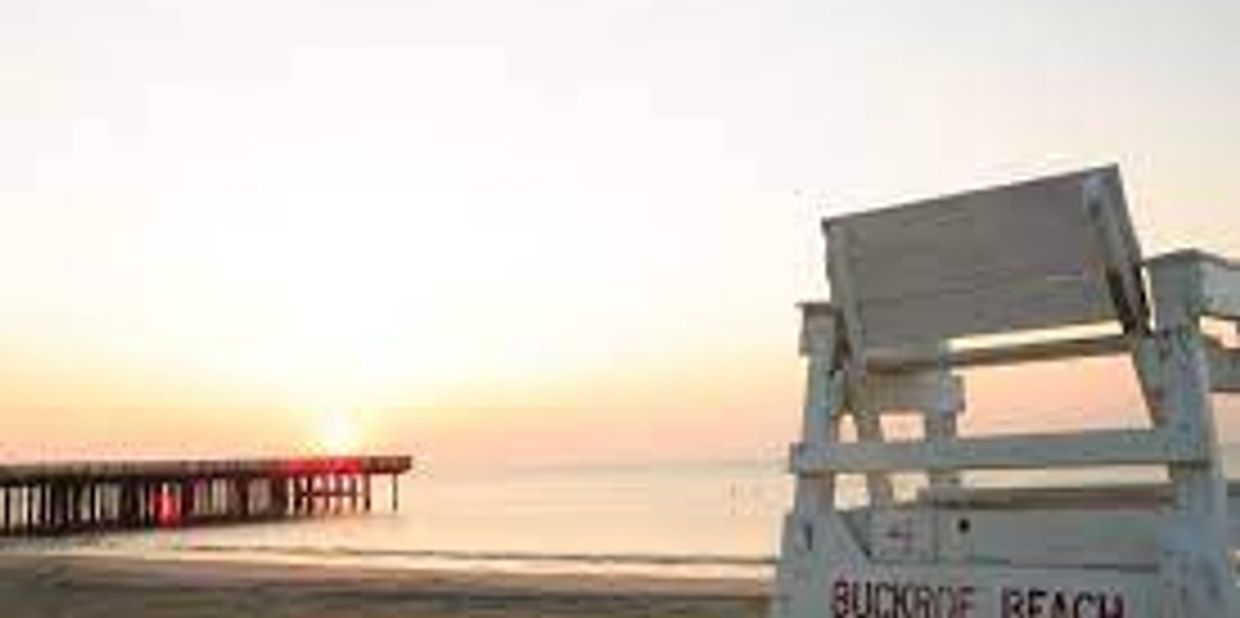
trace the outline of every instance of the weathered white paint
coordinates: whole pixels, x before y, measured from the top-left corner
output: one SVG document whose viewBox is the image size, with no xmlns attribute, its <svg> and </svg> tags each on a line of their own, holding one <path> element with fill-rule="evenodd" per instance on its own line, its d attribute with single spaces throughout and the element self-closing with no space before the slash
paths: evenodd
<svg viewBox="0 0 1240 618">
<path fill-rule="evenodd" d="M 895 373 L 936 368 L 963 368 L 1021 364 L 1117 355 L 1132 353 L 1133 340 L 1127 335 L 1109 335 L 1099 337 L 1059 339 L 1029 342 L 998 347 L 973 348 L 932 353 L 908 349 L 884 349 L 870 350 L 867 360 L 868 368 L 872 371 L 883 373 Z"/>
<path fill-rule="evenodd" d="M 1209 364 L 1211 389 L 1215 392 L 1222 393 L 1240 393 L 1240 349 L 1228 349 L 1216 344 L 1208 344 L 1207 353 Z"/>
<path fill-rule="evenodd" d="M 934 514 L 937 557 L 944 562 L 1003 564 L 1014 566 L 1041 567 L 1139 568 L 1149 570 L 1156 568 L 1158 557 L 1158 533 L 1167 516 L 1155 509 L 1117 508 L 1070 508 L 1030 508 L 1015 510 L 973 509 L 946 509 L 924 510 Z"/>
<path fill-rule="evenodd" d="M 790 467 L 797 476 L 796 500 L 785 524 L 771 616 L 781 618 L 963 618 L 1134 617 L 1189 618 L 1240 617 L 1228 547 L 1240 546 L 1240 489 L 1230 494 L 1222 475 L 1210 393 L 1240 391 L 1240 354 L 1202 336 L 1198 322 L 1205 316 L 1240 321 L 1240 265 L 1196 252 L 1180 252 L 1143 263 L 1124 203 L 1117 171 L 1106 167 L 826 221 L 832 302 L 803 305 L 802 352 L 809 368 L 801 442 L 793 447 Z M 1148 407 L 1151 428 L 973 437 L 958 437 L 955 420 L 965 406 L 964 385 L 952 368 L 1068 359 L 1108 354 L 1130 354 Z M 1155 486 L 973 489 L 961 484 L 960 470 L 1109 466 L 1154 465 L 1166 467 L 1169 482 Z M 951 350 L 952 337 L 1099 323 L 1118 325 L 1123 334 Z M 865 474 L 871 491 L 866 507 L 836 511 L 834 492 L 837 474 Z M 894 412 L 924 414 L 924 439 L 900 442 L 883 440 L 881 418 Z M 895 502 L 889 492 L 889 472 L 924 471 L 931 483 L 914 501 Z M 859 441 L 841 443 L 837 422 L 850 415 L 858 426 Z"/>
<path fill-rule="evenodd" d="M 1083 202 L 1083 183 L 1092 177 L 1108 208 L 1122 208 L 1123 198 L 1113 169 L 1107 168 L 919 202 L 884 210 L 829 219 L 826 223 L 833 297 L 843 308 L 851 338 L 859 328 L 867 347 L 902 345 L 918 340 L 941 340 L 958 336 L 1096 322 L 1116 315 L 1107 284 L 1105 256 Z M 1108 230 L 1127 251 L 1138 251 L 1125 216 L 1110 217 Z"/>
<path fill-rule="evenodd" d="M 1126 333 L 1146 333 L 1149 327 L 1149 314 L 1140 272 L 1141 252 L 1122 200 L 1122 191 L 1116 174 L 1089 174 L 1083 181 L 1083 200 L 1088 218 L 1093 229 L 1096 246 L 1102 256 L 1102 262 L 1117 316 Z"/>
<path fill-rule="evenodd" d="M 921 441 L 839 443 L 817 448 L 802 444 L 792 447 L 791 470 L 807 474 L 816 474 L 828 470 L 845 473 L 913 471 L 929 468 L 1002 469 L 1059 468 L 1124 465 L 1156 465 L 1169 462 L 1203 465 L 1210 453 L 1201 439 L 1174 431 L 1158 429 L 1115 429 L 1084 431 L 1074 434 L 1051 433 L 961 438 L 939 442 Z"/>
<path fill-rule="evenodd" d="M 1196 316 L 1207 316 L 1240 321 L 1240 263 L 1194 250 L 1183 250 L 1155 257 L 1148 261 L 1148 267 L 1153 283 L 1155 306 L 1165 314 L 1157 318 L 1163 323 L 1188 323 Z"/>
<path fill-rule="evenodd" d="M 964 403 L 963 380 L 958 376 L 954 376 L 944 371 L 921 371 L 896 373 L 871 373 L 860 387 L 859 395 L 869 406 L 889 412 L 924 412 L 931 411 L 940 414 L 954 414 L 963 408 Z"/>
</svg>

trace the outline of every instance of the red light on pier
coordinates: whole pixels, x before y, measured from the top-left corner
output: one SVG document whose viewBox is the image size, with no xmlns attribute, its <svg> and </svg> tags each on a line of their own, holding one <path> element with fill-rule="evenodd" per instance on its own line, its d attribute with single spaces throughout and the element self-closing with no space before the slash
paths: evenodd
<svg viewBox="0 0 1240 618">
<path fill-rule="evenodd" d="M 157 494 L 156 505 L 156 518 L 159 526 L 164 527 L 175 527 L 179 525 L 181 517 L 178 502 L 172 494 L 167 488 L 161 488 Z"/>
</svg>

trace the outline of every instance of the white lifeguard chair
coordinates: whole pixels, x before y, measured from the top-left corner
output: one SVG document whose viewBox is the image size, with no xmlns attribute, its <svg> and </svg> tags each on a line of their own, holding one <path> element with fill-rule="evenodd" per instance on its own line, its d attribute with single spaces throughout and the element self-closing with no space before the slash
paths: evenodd
<svg viewBox="0 0 1240 618">
<path fill-rule="evenodd" d="M 824 220 L 831 301 L 802 304 L 801 354 L 809 360 L 802 437 L 791 449 L 790 469 L 796 476 L 795 503 L 784 524 L 771 616 L 781 618 L 1240 618 L 1240 604 L 1232 561 L 1235 523 L 1228 518 L 1229 487 L 1223 475 L 1211 399 L 1213 393 L 1240 392 L 1240 351 L 1202 332 L 1203 317 L 1240 324 L 1240 265 L 1190 250 L 1143 260 L 1128 216 L 1118 170 L 1110 166 Z M 1148 409 L 1149 427 L 968 437 L 957 435 L 956 420 L 966 400 L 960 368 L 1067 360 L 1104 355 L 1129 355 Z M 966 470 L 1067 469 L 1119 466 L 1165 466 L 1165 482 L 1147 485 L 971 488 L 961 479 Z M 924 415 L 922 436 L 915 440 L 884 440 L 883 415 L 910 412 Z M 837 508 L 836 479 L 841 473 L 865 476 L 866 502 L 856 508 Z M 896 498 L 891 474 L 924 471 L 929 479 L 918 495 Z M 953 348 L 953 339 L 1014 334 L 1016 343 Z M 1083 326 L 1114 324 L 1111 334 L 1082 337 Z M 849 417 L 857 440 L 841 441 L 840 422 Z"/>
</svg>

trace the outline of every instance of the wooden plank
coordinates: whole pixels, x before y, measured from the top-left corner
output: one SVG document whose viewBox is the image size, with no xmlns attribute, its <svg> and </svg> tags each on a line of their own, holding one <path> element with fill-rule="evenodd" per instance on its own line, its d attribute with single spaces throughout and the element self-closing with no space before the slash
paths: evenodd
<svg viewBox="0 0 1240 618">
<path fill-rule="evenodd" d="M 885 208 L 828 218 L 827 225 L 843 225 L 851 233 L 851 256 L 861 258 L 894 252 L 899 253 L 911 247 L 922 253 L 942 243 L 970 245 L 981 243 L 979 247 L 994 247 L 991 238 L 996 235 L 1010 236 L 1023 247 L 1031 247 L 1027 237 L 1019 237 L 1021 231 L 1064 233 L 1083 242 L 1091 235 L 1083 203 L 1085 180 L 1098 175 L 1109 176 L 1108 187 L 1118 187 L 1118 172 L 1113 166 L 1074 172 L 905 203 Z M 1004 259 L 1005 251 L 995 250 L 994 257 Z M 1030 254 L 1042 256 L 1046 253 L 1030 249 Z M 1123 205 L 1123 197 L 1119 194 L 1117 201 Z"/>
<path fill-rule="evenodd" d="M 873 508 L 840 513 L 849 523 L 841 525 L 836 514 L 825 514 L 805 520 L 788 520 L 770 615 L 782 618 L 810 616 L 904 616 L 1017 617 L 1073 615 L 1085 616 L 1159 616 L 1160 589 L 1153 568 L 1087 568 L 1080 566 L 1031 567 L 979 562 L 971 563 L 867 556 L 855 539 L 853 530 L 868 531 Z M 799 530 L 813 543 L 795 544 Z M 899 547 L 888 547 L 898 554 Z"/>
<path fill-rule="evenodd" d="M 1201 280 L 1203 288 L 1202 300 L 1204 314 L 1225 319 L 1240 320 L 1240 263 L 1204 253 L 1199 253 L 1202 272 Z"/>
<path fill-rule="evenodd" d="M 843 317 L 844 329 L 843 336 L 848 344 L 846 348 L 848 353 L 845 364 L 850 370 L 850 374 L 859 378 L 865 371 L 865 360 L 866 344 L 857 310 L 857 296 L 854 290 L 854 282 L 847 257 L 847 238 L 828 226 L 824 226 L 824 233 L 827 238 L 827 273 L 833 296 L 837 299 L 835 303 Z"/>
<path fill-rule="evenodd" d="M 942 508 L 1000 510 L 1045 509 L 1069 508 L 1098 510 L 1103 509 L 1136 509 L 1155 510 L 1172 504 L 1174 488 L 1168 482 L 1154 483 L 1122 483 L 1102 485 L 1043 486 L 1023 487 L 971 487 L 927 488 L 918 493 L 917 502 Z M 1230 481 L 1227 490 L 1232 517 L 1240 520 L 1240 481 Z"/>
<path fill-rule="evenodd" d="M 1049 509 L 1036 507 L 1019 511 L 946 508 L 933 511 L 907 508 L 873 512 L 870 543 L 878 559 L 915 560 L 931 554 L 943 563 L 981 563 L 1025 567 L 1130 568 L 1137 567 L 1151 569 L 1157 564 L 1159 529 L 1165 517 L 1155 510 L 1123 509 Z M 1116 518 L 1122 518 L 1125 526 L 1114 526 Z"/>
<path fill-rule="evenodd" d="M 858 282 L 859 301 L 887 300 L 983 287 L 1007 281 L 1048 277 L 1078 277 L 1088 274 L 1087 266 L 1093 257 L 1089 251 L 1092 241 L 1087 229 L 1048 227 L 1040 229 L 1024 226 L 1011 230 L 969 230 L 964 238 L 947 235 L 941 242 L 926 240 L 901 246 L 884 247 L 883 251 L 865 255 L 847 254 Z M 846 226 L 840 224 L 844 238 L 852 238 Z M 939 230 L 927 230 L 927 235 Z"/>
<path fill-rule="evenodd" d="M 1122 517 L 1127 522 L 1132 512 L 1154 513 L 1166 510 L 1173 502 L 1173 487 L 1167 482 L 1096 486 L 969 488 L 959 487 L 929 488 L 919 495 L 918 502 L 933 506 L 939 513 L 973 511 L 1009 511 L 1022 512 L 1039 511 L 1043 513 L 1066 510 L 1088 510 L 1095 513 L 1111 514 L 1111 518 Z M 1232 481 L 1228 483 L 1228 544 L 1234 550 L 1240 549 L 1240 482 Z M 1033 528 L 1021 525 L 1022 532 Z"/>
<path fill-rule="evenodd" d="M 849 393 L 856 393 L 862 386 L 866 370 L 866 338 L 857 311 L 855 283 L 850 264 L 846 257 L 848 250 L 848 238 L 844 235 L 838 235 L 831 226 L 823 226 L 828 240 L 828 275 L 832 291 L 838 299 L 836 303 L 842 311 L 847 355 L 844 360 L 844 383 Z M 881 418 L 878 411 L 866 406 L 864 402 L 852 401 L 850 407 L 858 440 L 870 442 L 880 442 L 884 440 Z M 888 504 L 894 501 L 894 492 L 891 480 L 885 473 L 873 472 L 866 475 L 867 493 L 872 504 Z"/>
<path fill-rule="evenodd" d="M 1114 310 L 1104 280 L 1098 278 L 1063 277 L 1004 281 L 988 287 L 943 292 L 935 295 L 911 296 L 895 300 L 863 302 L 859 304 L 858 313 L 867 337 L 866 344 L 873 347 L 897 346 L 911 342 L 944 340 L 960 336 L 1089 324 L 1114 318 Z"/>
<path fill-rule="evenodd" d="M 895 508 L 875 508 L 869 510 L 868 525 L 868 545 L 871 551 L 871 556 L 877 561 L 926 562 L 933 560 L 936 553 L 936 529 L 935 514 L 927 510 Z"/>
<path fill-rule="evenodd" d="M 874 562 L 863 566 L 838 562 L 828 557 L 812 576 L 826 581 L 825 589 L 793 589 L 793 598 L 786 601 L 777 596 L 774 602 L 778 617 L 829 616 L 848 618 L 867 616 L 921 616 L 972 618 L 1048 618 L 1060 616 L 1095 617 L 1160 617 L 1161 588 L 1154 573 L 1147 569 L 1038 568 L 988 564 Z M 928 598 L 923 610 L 904 612 L 900 610 L 866 613 L 850 611 L 852 607 L 876 607 L 863 605 L 867 600 L 880 598 L 876 591 L 881 584 L 891 585 L 891 590 L 916 598 Z M 781 602 L 792 606 L 788 612 L 779 612 Z M 870 590 L 875 590 L 871 597 L 865 594 Z M 1219 612 L 1210 617 L 1227 615 Z"/>
<path fill-rule="evenodd" d="M 1122 211 L 1123 198 L 1115 168 L 1103 168 L 930 200 L 827 220 L 830 241 L 844 246 L 830 253 L 831 260 L 844 259 L 852 278 L 848 291 L 856 305 L 870 347 L 917 339 L 945 339 L 963 335 L 1087 323 L 1115 316 L 1105 274 L 1105 259 L 1083 204 L 1086 179 L 1110 192 L 1107 202 Z M 1137 248 L 1124 212 L 1114 229 L 1123 244 Z"/>
<path fill-rule="evenodd" d="M 901 412 L 940 414 L 952 414 L 964 408 L 964 388 L 962 379 L 942 371 L 930 371 L 891 373 L 869 373 L 860 387 L 860 395 L 868 408 L 882 413 Z"/>
<path fill-rule="evenodd" d="M 1210 376 L 1210 387 L 1212 392 L 1221 393 L 1240 393 L 1240 349 L 1231 349 L 1222 347 L 1216 344 L 1208 344 L 1206 350 Z"/>
<path fill-rule="evenodd" d="M 867 410 L 853 410 L 853 421 L 859 444 L 874 445 L 878 446 L 886 444 L 880 412 L 872 409 Z M 893 503 L 895 498 L 894 489 L 890 476 L 884 470 L 871 470 L 866 472 L 866 489 L 871 505 L 887 505 Z M 842 444 L 837 443 L 830 447 L 823 448 L 832 452 Z"/>
<path fill-rule="evenodd" d="M 1096 430 L 1069 434 L 1027 434 L 1023 435 L 963 438 L 939 443 L 919 441 L 876 443 L 842 443 L 827 449 L 798 445 L 793 448 L 791 466 L 796 473 L 810 475 L 828 472 L 855 473 L 913 471 L 932 469 L 1000 469 L 1063 468 L 1132 465 L 1164 465 L 1170 463 L 1201 463 L 1209 456 L 1205 445 L 1162 430 Z"/>
<path fill-rule="evenodd" d="M 1144 333 L 1149 331 L 1149 307 L 1145 294 L 1141 273 L 1141 253 L 1126 210 L 1122 205 L 1122 189 L 1115 176 L 1093 175 L 1086 181 L 1084 190 L 1085 208 L 1095 236 L 1095 241 L 1102 254 L 1106 280 L 1110 289 L 1117 313 L 1126 333 Z"/>
<path fill-rule="evenodd" d="M 1166 516 L 1156 510 L 1126 509 L 1042 509 L 1036 508 L 1017 511 L 1008 510 L 944 509 L 935 511 L 937 554 L 945 562 L 981 562 L 1026 567 L 1153 568 L 1157 565 L 1159 532 Z"/>
<path fill-rule="evenodd" d="M 956 350 L 939 355 L 908 353 L 901 349 L 888 349 L 871 351 L 868 360 L 870 370 L 876 373 L 898 373 L 919 371 L 945 367 L 962 368 L 1017 364 L 1127 354 L 1131 352 L 1133 344 L 1125 335 L 1108 335 L 1107 336 L 1063 339 L 990 347 Z"/>
</svg>

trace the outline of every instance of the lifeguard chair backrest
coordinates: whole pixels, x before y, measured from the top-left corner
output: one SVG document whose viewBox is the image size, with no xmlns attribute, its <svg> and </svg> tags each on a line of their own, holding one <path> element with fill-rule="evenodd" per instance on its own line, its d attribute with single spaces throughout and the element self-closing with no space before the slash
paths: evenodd
<svg viewBox="0 0 1240 618">
<path fill-rule="evenodd" d="M 1140 249 L 1132 229 L 1117 168 L 1103 167 L 824 220 L 833 303 L 843 309 L 850 339 L 863 338 L 863 347 L 898 347 L 975 335 L 1064 327 L 1119 319 L 1127 330 L 1146 327 L 1147 313 L 1140 277 Z"/>
</svg>

